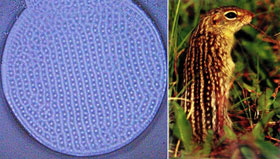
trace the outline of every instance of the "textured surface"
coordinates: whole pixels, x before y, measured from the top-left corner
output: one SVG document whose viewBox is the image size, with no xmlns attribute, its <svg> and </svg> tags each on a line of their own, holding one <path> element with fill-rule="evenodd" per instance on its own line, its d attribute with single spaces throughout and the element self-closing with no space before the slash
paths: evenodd
<svg viewBox="0 0 280 159">
<path fill-rule="evenodd" d="M 27 130 L 38 140 L 45 145 L 57 151 L 75 155 L 90 155 L 110 152 L 124 145 L 132 140 L 142 132 L 152 120 L 159 106 L 165 91 L 166 73 L 165 54 L 158 34 L 152 24 L 142 11 L 130 2 L 116 5 L 113 9 L 109 4 L 100 8 L 98 3 L 93 6 L 90 4 L 78 5 L 70 8 L 65 5 L 59 5 L 55 8 L 44 7 L 53 5 L 51 1 L 49 4 L 37 4 L 24 11 L 11 32 L 5 48 L 2 71 L 3 84 L 6 97 L 14 113 Z"/>
<path fill-rule="evenodd" d="M 161 34 L 162 39 L 164 42 L 166 46 L 167 44 L 167 23 L 167 9 L 168 11 L 167 5 L 167 1 L 163 0 L 134 0 L 134 2 L 140 6 L 148 15 L 155 23 Z"/>
<path fill-rule="evenodd" d="M 22 128 L 4 99 L 3 90 L 0 88 L 0 125 L 2 125 L 0 128 L 0 154 L 1 158 L 9 159 L 20 158 L 34 158 L 47 159 L 51 158 L 53 159 L 57 158 L 61 159 L 80 158 L 67 155 L 50 150 L 38 142 L 32 137 Z M 111 153 L 103 155 L 87 157 L 92 159 L 96 158 L 101 159 L 120 159 L 118 158 L 127 159 L 135 158 L 133 159 L 152 158 L 167 158 L 167 126 L 167 106 L 166 95 L 155 118 L 146 130 L 137 137 L 134 141 L 120 149 Z M 24 6 L 22 5 L 13 5 L 16 4 L 22 4 L 22 0 L 0 0 L 0 7 L 1 16 L 0 27 L 0 33 L 5 32 L 5 38 L 12 25 L 16 20 L 16 17 L 20 12 Z M 150 11 L 154 9 L 146 6 L 153 5 L 153 3 L 146 3 L 147 0 L 140 0 L 140 4 L 144 5 L 145 12 L 150 15 L 155 14 Z M 166 9 L 158 10 L 164 13 L 160 18 L 165 19 L 165 23 L 161 23 L 157 25 L 161 30 L 167 26 L 166 20 L 167 18 Z M 160 5 L 166 5 L 166 1 L 162 0 L 157 1 L 161 1 Z M 165 31 L 160 34 L 166 34 L 166 29 Z M 2 81 L 0 84 L 2 89 Z M 2 42 L 0 47 L 3 47 Z M 156 19 L 153 20 L 157 23 Z"/>
<path fill-rule="evenodd" d="M 184 102 L 182 106 L 186 107 L 187 113 L 191 112 L 190 119 L 194 138 L 197 142 L 201 142 L 205 140 L 207 135 L 207 130 L 213 130 L 215 135 L 222 135 L 223 127 L 224 125 L 231 127 L 231 121 L 227 113 L 228 107 L 227 101 L 230 83 L 232 79 L 233 71 L 235 66 L 231 57 L 231 52 L 234 42 L 234 33 L 241 29 L 245 25 L 251 22 L 253 15 L 251 12 L 235 7 L 222 7 L 213 9 L 206 13 L 200 20 L 198 25 L 192 34 L 189 42 L 189 46 L 185 60 L 184 77 L 184 85 L 187 85 L 186 90 L 183 97 L 192 102 Z M 229 12 L 239 15 L 234 19 L 229 19 L 224 15 Z"/>
</svg>

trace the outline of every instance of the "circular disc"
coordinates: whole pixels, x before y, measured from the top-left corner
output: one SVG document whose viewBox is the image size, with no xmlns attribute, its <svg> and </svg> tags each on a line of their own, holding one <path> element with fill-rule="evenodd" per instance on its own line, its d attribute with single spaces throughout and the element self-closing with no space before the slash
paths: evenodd
<svg viewBox="0 0 280 159">
<path fill-rule="evenodd" d="M 152 22 L 139 8 L 130 1 L 109 1 L 81 4 L 74 0 L 60 2 L 54 0 L 48 1 L 42 0 L 32 6 L 27 6 L 13 27 L 6 42 L 2 63 L 2 79 L 5 96 L 14 114 L 27 131 L 42 144 L 56 151 L 77 156 L 83 156 L 103 154 L 113 151 L 129 143 L 145 130 L 153 119 L 160 105 L 166 89 L 166 56 L 160 36 Z"/>
</svg>

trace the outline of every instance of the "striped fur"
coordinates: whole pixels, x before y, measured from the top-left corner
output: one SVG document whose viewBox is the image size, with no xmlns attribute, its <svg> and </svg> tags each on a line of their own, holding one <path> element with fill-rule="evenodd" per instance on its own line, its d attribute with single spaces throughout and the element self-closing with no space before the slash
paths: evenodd
<svg viewBox="0 0 280 159">
<path fill-rule="evenodd" d="M 212 25 L 213 21 L 213 16 L 214 14 L 221 24 L 222 25 L 227 25 L 226 19 L 217 18 L 216 14 L 220 12 L 224 12 L 232 9 L 236 11 L 246 18 L 252 18 L 253 14 L 245 10 L 235 7 L 223 7 L 212 10 L 203 17 L 200 20 L 199 24 L 190 37 L 189 46 L 186 57 L 184 72 L 184 85 L 187 85 L 186 90 L 183 97 L 187 99 L 183 104 L 187 114 L 190 114 L 189 119 L 191 123 L 193 131 L 193 136 L 196 141 L 201 142 L 205 140 L 209 129 L 213 130 L 216 134 L 222 134 L 224 125 L 231 127 L 231 122 L 227 112 L 227 101 L 230 81 L 235 67 L 230 54 L 235 40 L 233 39 L 235 31 L 228 33 L 229 31 L 220 26 Z M 247 20 L 243 25 L 250 22 L 251 19 Z M 223 14 L 219 14 L 219 16 L 223 16 Z M 229 25 L 234 27 L 234 25 L 230 25 L 229 21 Z M 241 28 L 238 24 L 237 26 Z"/>
</svg>

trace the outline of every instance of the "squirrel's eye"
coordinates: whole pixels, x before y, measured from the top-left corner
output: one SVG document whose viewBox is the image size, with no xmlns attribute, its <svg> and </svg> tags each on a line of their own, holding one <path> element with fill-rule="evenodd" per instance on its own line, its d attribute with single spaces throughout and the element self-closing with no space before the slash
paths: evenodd
<svg viewBox="0 0 280 159">
<path fill-rule="evenodd" d="M 229 12 L 225 14 L 226 18 L 227 18 L 231 20 L 236 18 L 237 16 L 238 15 L 234 12 Z"/>
</svg>

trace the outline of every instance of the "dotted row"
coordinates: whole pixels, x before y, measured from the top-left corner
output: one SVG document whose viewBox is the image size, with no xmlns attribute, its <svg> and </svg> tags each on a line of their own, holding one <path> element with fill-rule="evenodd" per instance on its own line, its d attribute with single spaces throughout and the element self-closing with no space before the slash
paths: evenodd
<svg viewBox="0 0 280 159">
<path fill-rule="evenodd" d="M 25 10 L 12 33 L 5 50 L 3 65 L 5 72 L 4 76 L 5 82 L 4 87 L 9 104 L 28 129 L 43 142 L 60 151 L 82 152 L 96 152 L 118 146 L 132 139 L 142 131 L 152 119 L 160 103 L 165 87 L 166 79 L 166 69 L 165 52 L 155 30 L 147 19 L 134 7 L 125 5 L 120 10 L 111 10 L 107 7 L 83 16 L 77 11 L 68 17 L 65 13 L 56 12 L 48 20 L 48 15 L 34 15 L 33 10 Z M 26 29 L 16 29 L 22 27 Z"/>
</svg>

